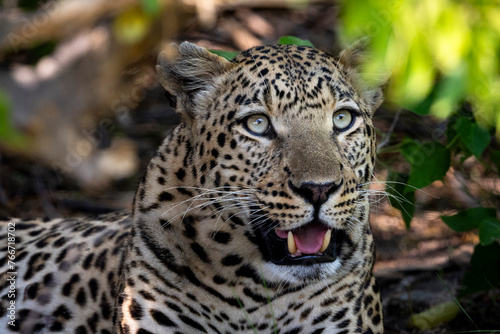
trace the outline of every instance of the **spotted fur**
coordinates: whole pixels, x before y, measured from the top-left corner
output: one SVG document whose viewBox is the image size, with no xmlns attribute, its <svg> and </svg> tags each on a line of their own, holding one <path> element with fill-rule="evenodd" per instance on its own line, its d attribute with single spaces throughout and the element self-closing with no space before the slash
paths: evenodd
<svg viewBox="0 0 500 334">
<path fill-rule="evenodd" d="M 17 328 L 7 326 L 8 292 L 5 245 L 0 256 L 2 312 L 1 326 L 14 332 L 125 333 L 382 333 L 382 313 L 379 293 L 372 274 L 374 246 L 368 219 L 369 209 L 366 188 L 372 176 L 375 154 L 375 136 L 370 116 L 382 101 L 381 89 L 364 86 L 356 71 L 361 54 L 356 45 L 335 57 L 310 47 L 277 45 L 253 48 L 228 61 L 190 43 L 169 46 L 158 58 L 158 75 L 183 121 L 165 140 L 149 164 L 135 196 L 132 218 L 124 215 L 75 220 L 58 220 L 46 222 L 24 222 L 16 220 L 17 266 Z M 299 256 L 288 254 L 285 241 L 276 231 L 312 231 L 316 229 L 332 229 L 332 239 L 327 250 Z M 334 122 L 334 116 L 338 110 L 347 110 L 353 119 L 347 128 L 339 129 Z M 269 122 L 266 132 L 259 133 L 249 128 L 249 118 L 254 114 Z M 8 224 L 4 221 L 0 234 L 3 241 Z"/>
</svg>

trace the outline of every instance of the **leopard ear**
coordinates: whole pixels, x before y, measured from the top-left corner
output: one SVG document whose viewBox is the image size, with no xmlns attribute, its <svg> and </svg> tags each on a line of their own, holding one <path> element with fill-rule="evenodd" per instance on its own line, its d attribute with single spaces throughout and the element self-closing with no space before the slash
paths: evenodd
<svg viewBox="0 0 500 334">
<path fill-rule="evenodd" d="M 184 42 L 179 45 L 172 43 L 159 54 L 156 68 L 159 81 L 166 90 L 174 98 L 170 101 L 175 105 L 176 110 L 182 115 L 186 114 L 191 118 L 195 117 L 194 109 L 197 97 L 200 93 L 210 88 L 216 78 L 229 70 L 236 65 L 219 56 L 212 53 L 205 49 L 188 42 Z"/>
<path fill-rule="evenodd" d="M 364 64 L 370 57 L 369 50 L 370 42 L 368 38 L 363 38 L 350 45 L 340 53 L 338 60 L 344 67 L 347 75 L 353 85 L 362 95 L 364 99 L 371 107 L 373 113 L 380 106 L 384 99 L 383 89 L 387 81 L 387 75 L 382 74 L 377 78 L 369 83 L 362 78 L 361 71 Z"/>
</svg>

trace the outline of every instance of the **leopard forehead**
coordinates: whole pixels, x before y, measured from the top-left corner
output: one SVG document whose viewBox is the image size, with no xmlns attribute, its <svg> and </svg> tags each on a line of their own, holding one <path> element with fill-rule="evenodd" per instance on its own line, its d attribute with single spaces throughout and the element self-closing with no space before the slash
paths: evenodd
<svg viewBox="0 0 500 334">
<path fill-rule="evenodd" d="M 291 45 L 270 45 L 255 47 L 242 52 L 231 62 L 237 65 L 222 78 L 218 87 L 209 98 L 214 99 L 224 98 L 225 103 L 216 105 L 215 113 L 223 113 L 225 108 L 233 104 L 240 108 L 245 105 L 264 104 L 268 112 L 280 117 L 311 117 L 311 113 L 317 109 L 324 108 L 332 110 L 336 104 L 349 103 L 361 112 L 368 115 L 372 112 L 369 107 L 363 99 L 361 92 L 357 91 L 356 83 L 349 80 L 348 68 L 338 59 L 327 53 L 311 47 Z M 232 102 L 227 100 L 233 98 Z"/>
<path fill-rule="evenodd" d="M 311 47 L 290 45 L 271 45 L 255 47 L 242 52 L 231 61 L 245 68 L 243 69 L 248 73 L 256 74 L 256 78 L 267 79 L 269 73 L 274 74 L 281 74 L 277 77 L 288 82 L 296 82 L 304 83 L 309 77 L 314 76 L 319 72 L 326 72 L 332 74 L 331 70 L 338 67 L 333 57 L 327 53 Z"/>
</svg>

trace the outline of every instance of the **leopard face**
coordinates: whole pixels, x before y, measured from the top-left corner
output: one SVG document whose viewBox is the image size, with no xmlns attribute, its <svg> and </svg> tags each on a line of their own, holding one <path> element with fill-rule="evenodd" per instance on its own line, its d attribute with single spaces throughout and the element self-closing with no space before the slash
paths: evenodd
<svg viewBox="0 0 500 334">
<path fill-rule="evenodd" d="M 345 276 L 354 270 L 366 270 L 373 262 L 371 241 L 364 237 L 369 233 L 366 189 L 372 175 L 374 159 L 374 135 L 371 116 L 381 101 L 382 95 L 379 89 L 362 89 L 355 71 L 357 50 L 346 50 L 338 59 L 313 48 L 287 45 L 259 47 L 245 51 L 231 62 L 225 60 L 191 44 L 184 43 L 179 47 L 172 46 L 160 55 L 158 69 L 161 83 L 176 99 L 176 107 L 185 122 L 160 149 L 150 168 L 161 170 L 162 160 L 175 164 L 168 175 L 152 180 L 138 192 L 136 212 L 143 212 L 147 220 L 162 219 L 164 227 L 183 230 L 185 236 L 186 217 L 196 229 L 195 244 L 180 246 L 194 249 L 194 258 L 206 264 L 244 262 L 259 272 L 265 280 L 286 282 L 292 284 Z M 221 270 L 210 270 L 225 278 L 231 276 Z"/>
</svg>

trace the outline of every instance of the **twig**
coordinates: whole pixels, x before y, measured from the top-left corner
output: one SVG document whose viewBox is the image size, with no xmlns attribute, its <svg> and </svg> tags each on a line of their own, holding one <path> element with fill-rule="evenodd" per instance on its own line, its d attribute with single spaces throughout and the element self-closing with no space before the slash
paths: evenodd
<svg viewBox="0 0 500 334">
<path fill-rule="evenodd" d="M 388 144 L 390 140 L 391 135 L 399 119 L 402 109 L 403 108 L 399 108 L 395 114 L 394 118 L 390 127 L 387 133 L 384 138 L 379 144 L 377 147 L 377 151 Z"/>
</svg>

